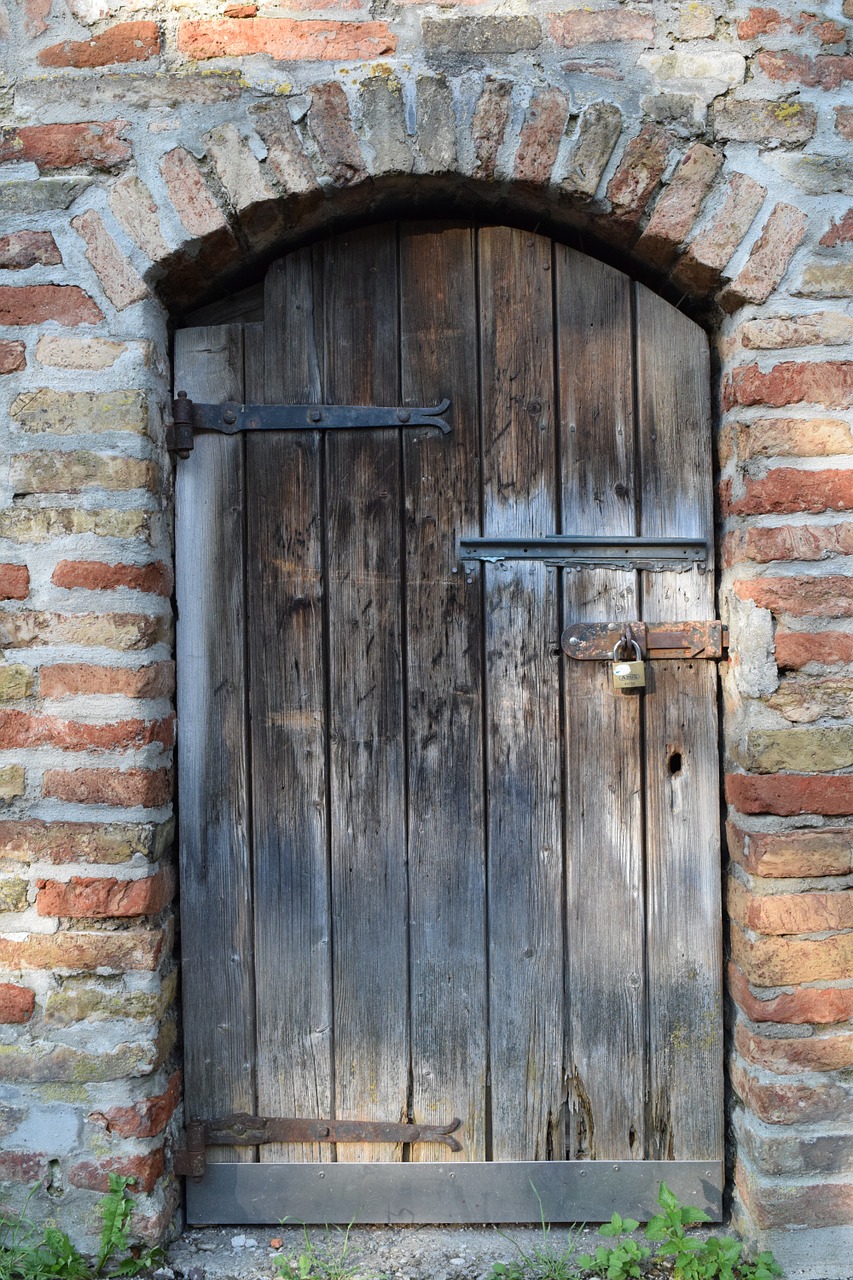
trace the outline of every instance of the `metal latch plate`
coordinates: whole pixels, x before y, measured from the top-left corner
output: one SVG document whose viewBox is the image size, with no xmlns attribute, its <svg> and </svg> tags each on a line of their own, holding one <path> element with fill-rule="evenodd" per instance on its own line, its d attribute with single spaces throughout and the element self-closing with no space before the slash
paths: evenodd
<svg viewBox="0 0 853 1280">
<path fill-rule="evenodd" d="M 627 623 L 571 623 L 564 631 L 561 640 L 562 650 L 572 659 L 601 661 L 611 659 L 615 642 L 627 626 L 627 633 L 638 644 L 643 660 L 676 659 L 698 659 L 721 660 L 726 656 L 728 645 L 728 629 L 719 620 L 669 623 L 665 622 L 649 623 L 638 621 Z"/>
</svg>

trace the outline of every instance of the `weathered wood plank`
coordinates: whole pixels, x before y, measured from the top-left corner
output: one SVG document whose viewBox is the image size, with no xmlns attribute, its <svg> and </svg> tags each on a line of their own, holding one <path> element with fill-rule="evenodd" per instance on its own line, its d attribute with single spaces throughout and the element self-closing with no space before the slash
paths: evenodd
<svg viewBox="0 0 853 1280">
<path fill-rule="evenodd" d="M 409 1060 L 405 727 L 404 722 L 400 449 L 399 432 L 377 431 L 329 432 L 326 441 L 330 682 L 330 773 L 336 1114 L 338 1118 L 399 1120 L 407 1115 Z M 326 399 L 332 403 L 393 404 L 399 393 L 397 259 L 396 227 L 384 226 L 344 235 L 326 245 Z M 386 1144 L 341 1146 L 339 1159 L 361 1161 L 400 1159 L 403 1149 Z"/>
<path fill-rule="evenodd" d="M 252 742 L 256 960 L 259 975 L 257 995 L 258 1104 L 260 1115 L 320 1118 L 332 1115 L 331 978 L 326 783 L 323 545 L 319 433 L 258 432 L 247 435 L 247 508 L 250 694 Z M 250 379 L 253 327 L 247 327 L 247 392 L 255 402 L 290 403 L 320 399 L 308 344 L 315 296 L 311 249 L 288 256 L 270 269 L 267 278 L 267 321 L 257 383 Z M 259 1148 L 260 1161 L 330 1160 L 334 1153 L 327 1144 L 279 1144 Z"/>
<path fill-rule="evenodd" d="M 566 661 L 564 669 L 566 765 L 567 895 L 570 1109 L 568 1154 L 570 1158 L 641 1159 L 644 1153 L 645 1065 L 645 978 L 640 696 L 614 693 L 608 664 Z M 630 282 L 623 274 L 573 251 L 555 245 L 557 343 L 561 433 L 562 527 L 569 534 L 632 535 L 636 533 L 636 478 L 633 411 L 633 355 Z M 585 569 L 564 574 L 565 621 L 625 621 L 640 616 L 635 572 Z"/>
<path fill-rule="evenodd" d="M 176 536 L 178 720 L 182 733 L 178 770 L 186 1115 L 209 1117 L 255 1108 L 254 974 L 247 762 L 248 734 L 244 662 L 245 626 L 243 591 L 245 556 L 243 529 L 243 440 L 216 435 L 198 437 L 192 454 L 178 469 L 176 488 Z M 179 330 L 176 334 L 175 383 L 197 401 L 243 398 L 243 345 L 239 325 Z M 254 1160 L 253 1148 L 212 1148 L 210 1160 Z"/>
<path fill-rule="evenodd" d="M 403 226 L 400 231 L 402 392 L 405 403 L 430 404 L 452 396 L 450 436 L 426 428 L 403 433 L 406 533 L 409 843 L 413 1114 L 415 1122 L 440 1123 L 460 1116 L 463 1150 L 454 1158 L 444 1147 L 414 1144 L 410 1160 L 485 1160 L 487 1039 L 486 1000 L 485 863 L 483 818 L 482 627 L 479 584 L 469 585 L 456 557 L 457 537 L 479 534 L 479 427 L 478 418 L 475 235 L 471 228 Z"/>
<path fill-rule="evenodd" d="M 544 1159 L 564 1151 L 563 870 L 558 658 L 553 655 L 561 621 L 555 570 L 541 564 L 509 564 L 483 565 L 487 723 L 486 744 L 488 872 L 491 1112 L 492 1155 L 496 1159 Z M 484 536 L 540 536 L 554 531 L 556 516 L 555 437 L 551 243 L 541 237 L 502 228 L 487 228 L 479 234 Z"/>
<path fill-rule="evenodd" d="M 669 1158 L 721 1158 L 723 1147 L 720 858 L 716 692 L 716 667 L 711 661 L 652 663 L 650 688 L 646 696 L 647 913 L 650 1061 L 649 1156 Z M 638 403 L 643 478 L 641 533 L 704 536 L 713 544 L 708 345 L 698 326 L 644 288 L 637 285 Z M 644 616 L 650 621 L 713 617 L 713 563 L 706 572 L 643 574 Z"/>
</svg>

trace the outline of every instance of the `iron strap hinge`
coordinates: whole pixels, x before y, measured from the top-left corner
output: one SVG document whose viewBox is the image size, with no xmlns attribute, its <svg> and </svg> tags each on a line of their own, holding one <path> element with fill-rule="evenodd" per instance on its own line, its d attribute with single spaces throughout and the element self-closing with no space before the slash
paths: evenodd
<svg viewBox="0 0 853 1280">
<path fill-rule="evenodd" d="M 194 432 L 210 431 L 232 435 L 245 431 L 270 430 L 274 431 L 345 430 L 396 427 L 433 426 L 448 435 L 451 427 L 442 416 L 450 406 L 450 399 L 433 406 L 389 406 L 290 404 L 242 404 L 235 402 L 200 404 L 189 399 L 186 392 L 180 391 L 172 404 L 173 422 L 168 434 L 168 449 L 185 458 L 193 448 Z"/>
<path fill-rule="evenodd" d="M 564 652 L 573 659 L 599 661 L 612 659 L 614 645 L 623 634 L 638 645 L 642 660 L 671 659 L 698 659 L 721 660 L 727 656 L 729 639 L 728 628 L 717 620 L 692 622 L 641 622 L 571 623 L 562 634 L 561 645 Z"/>
<path fill-rule="evenodd" d="M 457 1152 L 463 1150 L 460 1142 L 453 1136 L 462 1123 L 459 1117 L 444 1125 L 358 1120 L 324 1120 L 293 1118 L 270 1118 L 238 1113 L 219 1119 L 189 1121 L 186 1127 L 186 1145 L 174 1152 L 174 1169 L 180 1176 L 201 1177 L 206 1172 L 206 1147 L 221 1145 L 263 1145 L 273 1143 L 398 1143 L 439 1142 Z"/>
</svg>

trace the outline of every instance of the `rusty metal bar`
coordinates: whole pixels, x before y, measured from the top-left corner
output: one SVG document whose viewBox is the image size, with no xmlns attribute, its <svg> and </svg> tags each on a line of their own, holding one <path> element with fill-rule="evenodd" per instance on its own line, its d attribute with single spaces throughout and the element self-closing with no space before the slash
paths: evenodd
<svg viewBox="0 0 853 1280">
<path fill-rule="evenodd" d="M 202 1178 L 206 1169 L 206 1147 L 221 1145 L 263 1145 L 273 1143 L 395 1143 L 439 1142 L 456 1152 L 463 1150 L 461 1144 L 453 1135 L 462 1123 L 458 1117 L 445 1125 L 433 1125 L 361 1120 L 323 1120 L 296 1118 L 268 1118 L 239 1113 L 222 1118 L 204 1121 L 194 1120 L 186 1125 L 186 1145 L 174 1152 L 174 1168 L 179 1175 Z"/>
<path fill-rule="evenodd" d="M 612 659 L 614 645 L 626 626 L 631 639 L 638 643 L 643 660 L 693 659 L 722 660 L 726 655 L 729 641 L 728 630 L 720 621 L 713 621 L 647 623 L 642 621 L 623 623 L 570 623 L 563 633 L 561 641 L 563 651 L 572 659 L 601 661 Z"/>
</svg>

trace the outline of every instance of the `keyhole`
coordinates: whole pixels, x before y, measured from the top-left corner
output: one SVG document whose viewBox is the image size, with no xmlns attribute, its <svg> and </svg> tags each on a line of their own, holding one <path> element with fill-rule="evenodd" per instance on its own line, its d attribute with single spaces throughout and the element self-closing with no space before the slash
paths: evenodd
<svg viewBox="0 0 853 1280">
<path fill-rule="evenodd" d="M 673 751 L 669 756 L 668 765 L 669 771 L 672 776 L 676 776 L 681 772 L 682 766 L 682 757 L 681 753 L 677 751 Z"/>
</svg>

